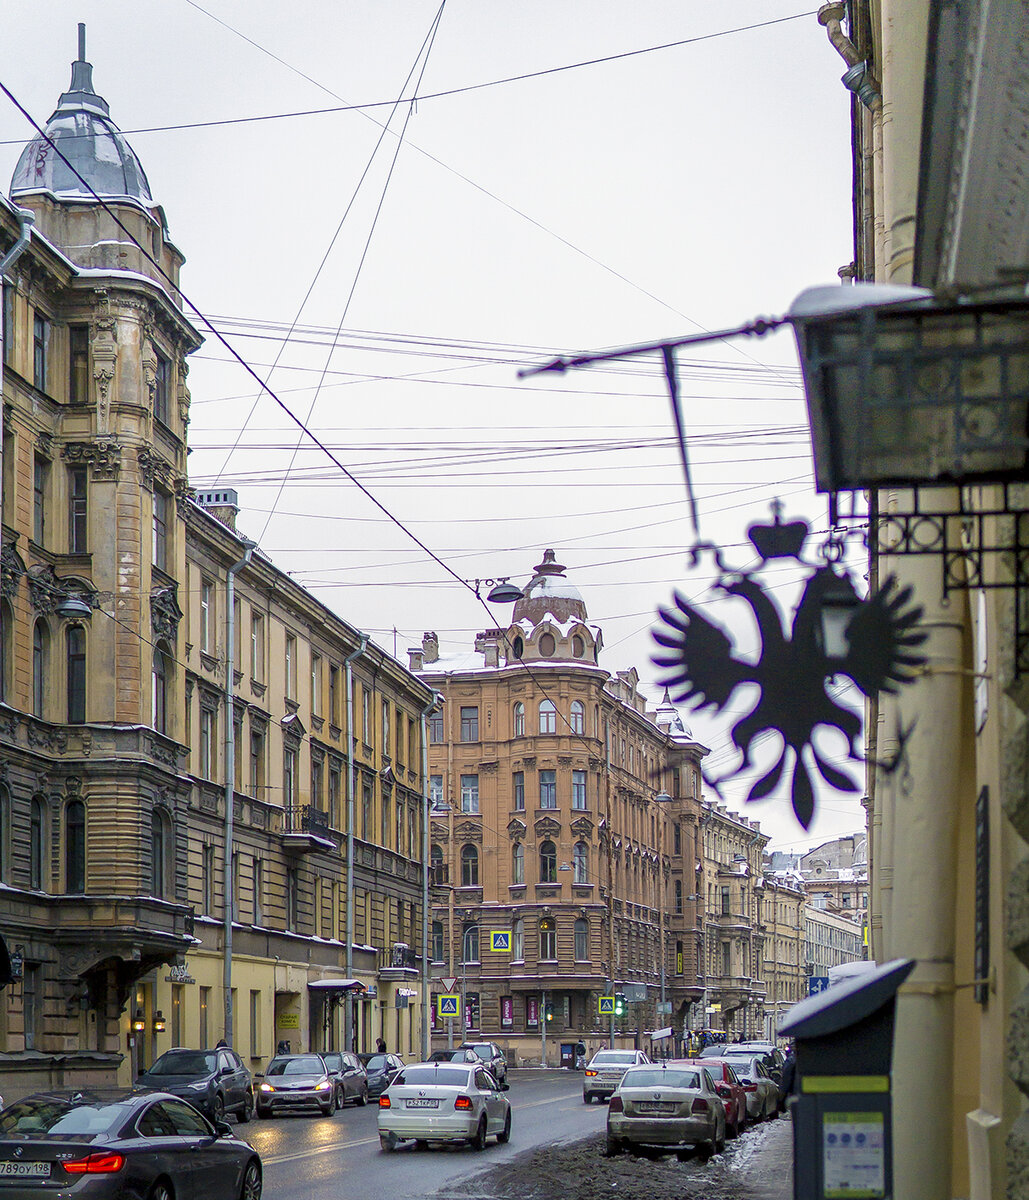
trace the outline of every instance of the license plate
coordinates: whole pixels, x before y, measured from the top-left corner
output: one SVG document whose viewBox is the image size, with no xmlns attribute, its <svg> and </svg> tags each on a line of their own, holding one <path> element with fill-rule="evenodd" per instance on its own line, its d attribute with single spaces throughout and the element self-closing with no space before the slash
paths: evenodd
<svg viewBox="0 0 1029 1200">
<path fill-rule="evenodd" d="M 670 1113 L 675 1111 L 676 1107 L 675 1103 L 652 1101 L 641 1101 L 636 1104 L 636 1108 L 641 1112 L 656 1113 Z"/>
<path fill-rule="evenodd" d="M 49 1177 L 51 1173 L 51 1164 L 47 1162 L 26 1162 L 2 1161 L 0 1165 L 0 1176 L 9 1177 Z"/>
<path fill-rule="evenodd" d="M 407 1108 L 438 1108 L 439 1104 L 439 1099 L 432 1099 L 419 1098 L 415 1099 L 407 1099 L 405 1103 Z"/>
</svg>

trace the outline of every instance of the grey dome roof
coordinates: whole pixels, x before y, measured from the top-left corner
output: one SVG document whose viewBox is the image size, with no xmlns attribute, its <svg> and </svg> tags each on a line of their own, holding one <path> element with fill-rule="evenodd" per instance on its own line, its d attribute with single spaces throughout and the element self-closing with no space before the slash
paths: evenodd
<svg viewBox="0 0 1029 1200">
<path fill-rule="evenodd" d="M 561 622 L 574 618 L 584 622 L 588 619 L 586 605 L 577 587 L 565 578 L 565 567 L 557 563 L 555 553 L 552 549 L 547 549 L 544 554 L 543 561 L 535 567 L 533 577 L 523 590 L 523 598 L 516 602 L 512 616 L 515 622 L 526 619 L 536 626 L 548 615 Z"/>
<path fill-rule="evenodd" d="M 70 89 L 61 95 L 57 108 L 47 122 L 46 133 L 74 169 L 74 173 L 43 137 L 34 138 L 22 152 L 13 175 L 10 192 L 12 199 L 21 194 L 47 191 L 59 198 L 87 201 L 94 199 L 90 187 L 103 199 L 131 200 L 149 210 L 155 206 L 147 179 L 139 160 L 110 117 L 108 103 L 93 91 L 91 64 L 85 61 L 84 26 L 79 26 L 79 58 L 73 63 Z M 90 186 L 85 187 L 75 172 Z"/>
</svg>

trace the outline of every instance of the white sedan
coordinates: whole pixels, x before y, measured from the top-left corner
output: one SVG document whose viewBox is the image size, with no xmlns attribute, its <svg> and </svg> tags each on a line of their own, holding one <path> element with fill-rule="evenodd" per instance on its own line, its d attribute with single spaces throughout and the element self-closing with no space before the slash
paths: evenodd
<svg viewBox="0 0 1029 1200">
<path fill-rule="evenodd" d="M 496 1135 L 498 1143 L 508 1143 L 511 1133 L 511 1105 L 503 1093 L 509 1089 L 507 1084 L 498 1084 L 486 1067 L 460 1063 L 430 1063 L 409 1064 L 396 1074 L 379 1099 L 378 1126 L 381 1149 L 387 1152 L 394 1150 L 400 1141 L 413 1139 L 420 1148 L 437 1141 L 467 1141 L 477 1150 L 484 1149 L 488 1135 Z"/>
<path fill-rule="evenodd" d="M 673 1061 L 629 1068 L 611 1097 L 607 1120 L 607 1155 L 616 1155 L 628 1146 L 650 1146 L 676 1151 L 680 1160 L 686 1160 L 692 1148 L 697 1147 L 705 1157 L 724 1151 L 726 1134 L 724 1106 L 710 1072 L 699 1064 Z"/>
</svg>

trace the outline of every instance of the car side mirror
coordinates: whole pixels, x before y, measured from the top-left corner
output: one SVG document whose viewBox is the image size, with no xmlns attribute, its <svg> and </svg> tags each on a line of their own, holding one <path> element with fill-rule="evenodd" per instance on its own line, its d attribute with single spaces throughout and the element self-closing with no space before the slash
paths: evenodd
<svg viewBox="0 0 1029 1200">
<path fill-rule="evenodd" d="M 220 1119 L 214 1122 L 214 1126 L 216 1133 L 219 1137 L 233 1136 L 233 1128 L 227 1121 Z"/>
<path fill-rule="evenodd" d="M 506 1081 L 499 1085 L 499 1090 L 503 1092 L 510 1090 L 510 1086 Z"/>
<path fill-rule="evenodd" d="M 715 1088 L 717 1095 L 724 1099 L 731 1097 L 731 1090 L 727 1084 L 723 1083 L 718 1083 Z"/>
</svg>

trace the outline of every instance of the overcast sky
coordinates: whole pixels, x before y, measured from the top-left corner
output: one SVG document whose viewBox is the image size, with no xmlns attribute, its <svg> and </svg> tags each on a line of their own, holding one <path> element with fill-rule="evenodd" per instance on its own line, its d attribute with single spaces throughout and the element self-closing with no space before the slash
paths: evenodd
<svg viewBox="0 0 1029 1200">
<path fill-rule="evenodd" d="M 521 583 L 552 546 L 605 634 L 604 667 L 635 668 L 650 682 L 653 613 L 677 588 L 705 599 L 713 570 L 688 568 L 693 537 L 664 382 L 656 359 L 520 380 L 518 369 L 561 355 L 727 327 L 784 310 L 803 287 L 833 281 L 851 257 L 848 95 L 839 81 L 844 65 L 803 3 L 741 0 L 730 6 L 692 0 L 447 0 L 438 21 L 439 0 L 297 0 L 286 6 L 266 0 L 53 0 L 6 8 L 2 81 L 41 123 L 68 85 L 78 22 L 85 20 L 95 85 L 139 156 L 186 263 L 182 288 L 292 412 L 307 423 L 394 519 L 356 488 L 298 429 L 210 334 L 192 362 L 191 482 L 238 489 L 241 527 L 283 568 L 402 661 L 425 629 L 437 630 L 444 649 L 460 649 L 490 620 L 482 605 L 410 537 L 411 532 L 462 580 L 508 575 Z M 776 498 L 824 532 L 825 502 L 814 494 L 806 417 L 791 334 L 680 352 L 679 361 L 703 538 L 723 545 L 732 563 L 747 563 L 746 528 Z M 777 842 L 808 846 L 864 825 L 859 802 L 829 792 L 806 835 L 782 796 L 745 808 Z M 0 108 L 0 170 L 6 185 L 30 128 L 6 100 Z M 683 714 L 721 772 L 729 763 L 729 720 Z M 746 622 L 721 602 L 711 612 L 753 645 Z M 790 600 L 789 573 L 778 572 L 778 594 Z"/>
</svg>

